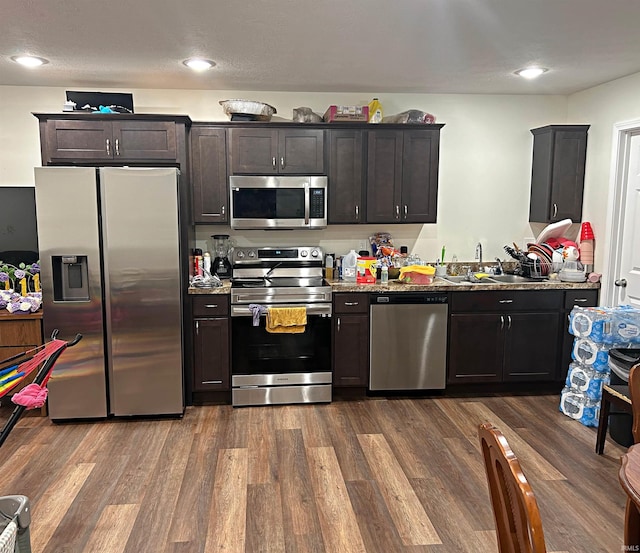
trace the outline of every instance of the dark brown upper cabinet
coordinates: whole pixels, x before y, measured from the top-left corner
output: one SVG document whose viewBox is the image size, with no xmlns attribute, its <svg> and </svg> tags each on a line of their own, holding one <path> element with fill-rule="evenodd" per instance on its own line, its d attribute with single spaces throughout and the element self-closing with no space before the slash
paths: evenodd
<svg viewBox="0 0 640 553">
<path fill-rule="evenodd" d="M 533 155 L 529 222 L 550 223 L 568 218 L 577 223 L 582 219 L 582 210 L 588 125 L 552 125 L 530 130 L 533 135 Z"/>
<path fill-rule="evenodd" d="M 439 136 L 441 125 L 430 125 L 429 128 L 398 130 L 375 129 L 367 131 L 368 141 L 366 184 L 367 212 L 367 223 L 435 223 L 437 218 L 438 167 L 439 163 Z"/>
<path fill-rule="evenodd" d="M 329 129 L 328 134 L 329 166 L 328 181 L 329 193 L 328 224 L 338 224 L 361 223 L 366 222 L 364 175 L 363 166 L 363 130 L 335 130 Z"/>
<path fill-rule="evenodd" d="M 179 146 L 184 140 L 184 130 L 185 122 L 191 123 L 188 117 L 173 119 L 169 116 L 161 120 L 152 116 L 145 116 L 113 114 L 109 115 L 75 114 L 35 114 L 40 121 L 41 152 L 43 165 L 72 162 L 141 163 L 156 162 L 166 164 L 178 164 L 185 155 L 184 146 Z"/>
<path fill-rule="evenodd" d="M 190 138 L 192 166 L 192 181 L 193 219 L 195 223 L 228 223 L 228 202 L 229 198 L 227 178 L 227 155 L 226 128 L 194 124 L 191 129 Z"/>
<path fill-rule="evenodd" d="M 235 174 L 266 175 L 277 174 L 308 175 L 325 174 L 324 159 L 324 130 L 303 128 L 299 127 L 282 129 L 263 128 L 234 128 L 229 130 L 230 138 L 231 172 Z"/>
</svg>

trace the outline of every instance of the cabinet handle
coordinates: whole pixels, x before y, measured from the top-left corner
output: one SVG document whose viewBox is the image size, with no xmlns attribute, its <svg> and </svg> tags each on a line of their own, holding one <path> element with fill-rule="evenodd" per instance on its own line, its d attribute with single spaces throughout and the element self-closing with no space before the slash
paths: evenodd
<svg viewBox="0 0 640 553">
<path fill-rule="evenodd" d="M 586 298 L 576 298 L 574 301 L 574 303 L 583 303 L 588 301 L 588 299 Z"/>
<path fill-rule="evenodd" d="M 505 299 L 503 300 L 499 300 L 499 303 L 504 304 L 508 304 L 513 303 L 513 300 L 511 299 Z"/>
<path fill-rule="evenodd" d="M 340 332 L 341 320 L 339 316 L 337 319 L 337 332 Z"/>
<path fill-rule="evenodd" d="M 272 156 L 272 166 L 275 171 L 277 168 L 276 159 L 275 155 L 273 158 Z"/>
<path fill-rule="evenodd" d="M 110 139 L 106 139 L 106 153 L 109 157 L 111 155 L 110 144 Z"/>
<path fill-rule="evenodd" d="M 223 206 L 225 205 L 221 206 L 221 215 L 224 216 L 225 214 L 225 206 Z"/>
<path fill-rule="evenodd" d="M 285 168 L 285 164 L 284 157 L 281 157 L 280 160 L 280 165 L 283 170 Z"/>
<path fill-rule="evenodd" d="M 395 218 L 398 219 L 400 218 L 400 213 L 399 206 L 397 205 L 395 206 L 396 214 Z"/>
<path fill-rule="evenodd" d="M 219 306 L 216 304 L 207 304 L 206 303 L 205 308 L 216 308 Z"/>
<path fill-rule="evenodd" d="M 196 335 L 199 335 L 199 321 L 196 320 L 195 323 L 195 327 Z"/>
<path fill-rule="evenodd" d="M 557 216 L 558 208 L 557 204 L 555 202 L 553 205 L 553 213 L 552 218 L 555 218 Z"/>
<path fill-rule="evenodd" d="M 359 206 L 357 205 L 355 205 L 355 219 L 358 220 L 359 220 Z"/>
<path fill-rule="evenodd" d="M 222 384 L 222 380 L 209 380 L 207 381 L 203 381 L 202 384 Z"/>
<path fill-rule="evenodd" d="M 344 305 L 347 306 L 356 306 L 360 303 L 358 302 L 345 302 Z"/>
<path fill-rule="evenodd" d="M 404 219 L 407 219 L 408 209 L 407 205 L 405 203 L 404 208 Z"/>
<path fill-rule="evenodd" d="M 119 145 L 119 140 L 117 137 L 115 140 L 115 154 L 116 156 L 120 156 Z"/>
<path fill-rule="evenodd" d="M 510 315 L 507 316 L 508 323 L 508 327 L 507 327 L 509 331 L 511 328 L 512 320 Z"/>
<path fill-rule="evenodd" d="M 504 316 L 502 315 L 500 316 L 501 324 L 500 330 L 502 331 L 504 328 Z"/>
</svg>

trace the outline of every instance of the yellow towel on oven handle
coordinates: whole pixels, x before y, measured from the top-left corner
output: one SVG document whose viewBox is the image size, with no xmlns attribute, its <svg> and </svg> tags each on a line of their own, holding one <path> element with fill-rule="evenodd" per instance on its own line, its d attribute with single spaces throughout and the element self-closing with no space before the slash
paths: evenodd
<svg viewBox="0 0 640 553">
<path fill-rule="evenodd" d="M 266 331 L 272 333 L 304 333 L 307 320 L 306 307 L 269 307 L 266 319 Z"/>
</svg>

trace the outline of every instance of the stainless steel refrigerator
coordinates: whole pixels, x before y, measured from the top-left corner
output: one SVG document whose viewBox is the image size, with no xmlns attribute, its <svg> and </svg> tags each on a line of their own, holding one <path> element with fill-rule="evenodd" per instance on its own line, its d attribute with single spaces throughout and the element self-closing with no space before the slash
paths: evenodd
<svg viewBox="0 0 640 553">
<path fill-rule="evenodd" d="M 44 167 L 35 169 L 36 208 L 43 297 L 43 316 L 45 337 L 57 328 L 61 339 L 71 339 L 77 332 L 83 335 L 81 342 L 64 353 L 57 362 L 49 382 L 49 417 L 54 420 L 136 415 L 180 415 L 184 412 L 183 389 L 183 339 L 181 263 L 179 233 L 178 169 L 172 168 L 125 168 Z"/>
</svg>

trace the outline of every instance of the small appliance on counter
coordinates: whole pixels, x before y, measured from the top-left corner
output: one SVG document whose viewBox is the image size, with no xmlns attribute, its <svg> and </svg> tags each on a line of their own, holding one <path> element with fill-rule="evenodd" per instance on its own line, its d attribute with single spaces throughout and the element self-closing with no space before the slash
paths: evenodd
<svg viewBox="0 0 640 553">
<path fill-rule="evenodd" d="M 213 248 L 215 256 L 211 269 L 212 269 L 212 274 L 216 275 L 220 278 L 230 278 L 232 272 L 229 257 L 232 247 L 229 235 L 218 234 L 216 235 L 212 235 L 213 243 Z"/>
</svg>

